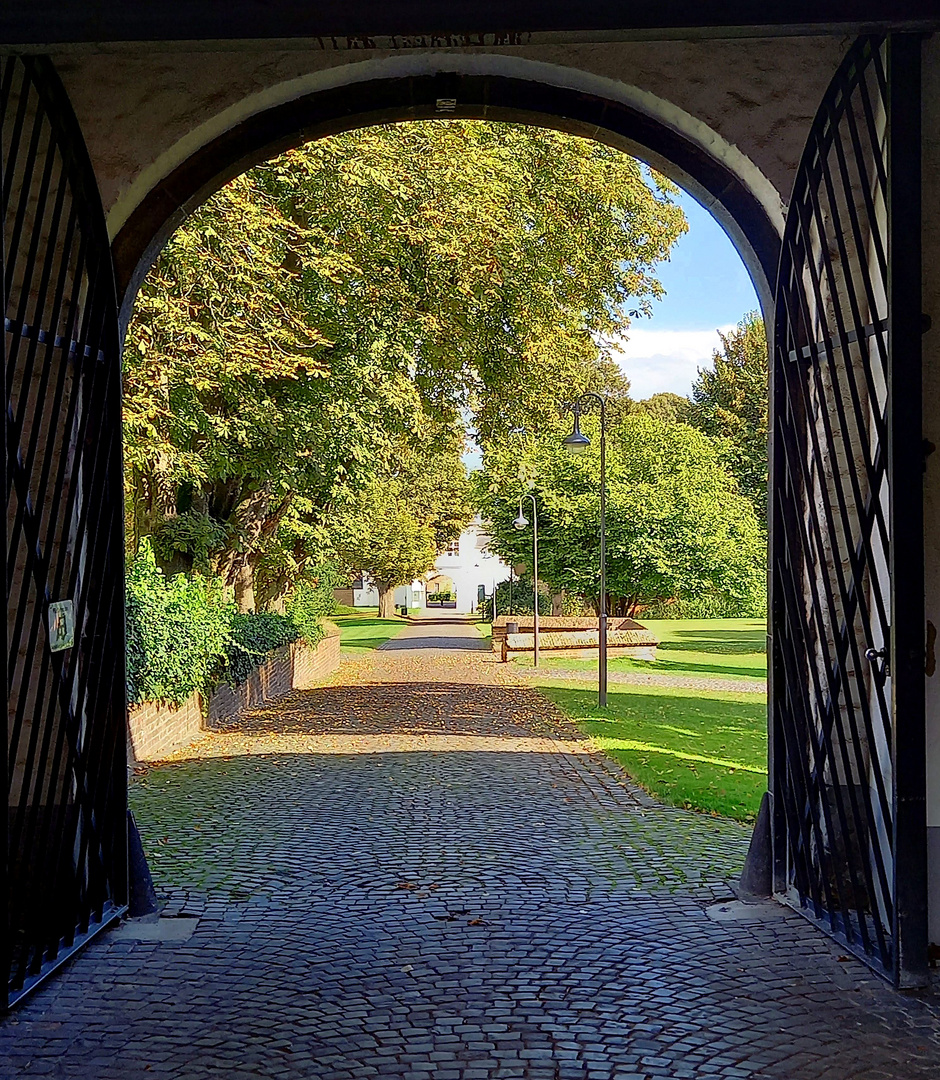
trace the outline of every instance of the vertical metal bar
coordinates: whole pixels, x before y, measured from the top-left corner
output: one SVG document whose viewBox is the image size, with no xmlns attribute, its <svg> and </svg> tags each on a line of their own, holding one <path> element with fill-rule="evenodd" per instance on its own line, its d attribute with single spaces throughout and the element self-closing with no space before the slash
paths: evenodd
<svg viewBox="0 0 940 1080">
<path fill-rule="evenodd" d="M 598 678 L 599 696 L 599 706 L 604 709 L 607 705 L 608 672 L 607 649 L 607 599 L 606 576 L 606 401 L 600 396 L 600 531 L 600 576 L 599 645 L 599 674 Z"/>
<path fill-rule="evenodd" d="M 9 974 L 11 967 L 11 916 L 8 838 L 9 830 L 9 795 L 11 775 L 6 723 L 0 742 L 0 841 L 0 903 L 2 907 L 0 927 L 0 970 L 3 986 L 0 996 L 0 1013 L 5 1012 L 9 1004 Z M 7 309 L 6 290 L 0 287 L 0 396 L 0 423 L 3 427 L 0 442 L 0 491 L 7 492 L 7 469 L 6 436 L 8 391 L 6 373 L 6 331 L 3 322 Z M 7 618 L 5 614 L 0 631 L 0 684 L 9 701 L 7 654 Z M 9 91 L 11 65 L 3 73 L 4 102 L 0 114 L 0 188 L 6 167 L 4 155 L 5 96 Z M 5 231 L 0 218 L 0 282 L 5 281 Z M 0 552 L 6 553 L 8 543 L 7 528 L 7 513 L 0 515 Z"/>
<path fill-rule="evenodd" d="M 890 352 L 888 374 L 888 453 L 892 630 L 890 645 L 893 730 L 896 933 L 895 981 L 902 986 L 922 985 L 927 979 L 927 898 L 926 759 L 924 667 L 925 631 L 923 509 L 921 304 L 922 277 L 921 218 L 921 36 L 898 33 L 887 38 L 888 112 L 888 211 L 889 233 L 888 287 Z"/>
<path fill-rule="evenodd" d="M 778 576 L 785 572 L 781 501 L 785 496 L 785 475 L 780 426 L 785 400 L 782 368 L 788 349 L 776 343 L 782 338 L 782 313 L 777 311 L 772 333 L 773 339 L 768 341 L 768 355 L 771 359 L 769 378 L 768 470 L 771 494 L 768 504 L 768 625 L 767 640 L 768 674 L 767 720 L 768 730 L 768 782 L 771 804 L 770 818 L 772 867 L 772 893 L 783 895 L 788 888 L 788 839 L 785 778 L 786 758 L 783 714 L 786 685 L 782 645 L 785 638 L 784 606 Z"/>
<path fill-rule="evenodd" d="M 529 493 L 532 504 L 533 522 L 533 567 L 534 589 L 533 654 L 533 667 L 538 667 L 539 659 L 539 636 L 540 632 L 539 611 L 539 582 L 538 559 L 538 507 L 534 494 Z"/>
</svg>

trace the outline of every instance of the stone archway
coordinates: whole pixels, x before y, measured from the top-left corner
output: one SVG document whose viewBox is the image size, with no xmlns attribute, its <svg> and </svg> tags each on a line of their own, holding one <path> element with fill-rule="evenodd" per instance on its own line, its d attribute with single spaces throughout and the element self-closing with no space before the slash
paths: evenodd
<svg viewBox="0 0 940 1080">
<path fill-rule="evenodd" d="M 526 123 L 555 128 L 610 144 L 649 163 L 697 197 L 725 228 L 749 270 L 765 313 L 769 311 L 783 219 L 783 204 L 776 188 L 744 153 L 682 108 L 645 90 L 579 70 L 513 56 L 461 53 L 428 53 L 360 62 L 290 81 L 248 97 L 199 126 L 167 150 L 131 184 L 109 213 L 124 325 L 129 320 L 137 287 L 166 241 L 183 220 L 219 187 L 251 166 L 302 143 L 353 128 L 393 122 L 448 117 Z"/>
</svg>

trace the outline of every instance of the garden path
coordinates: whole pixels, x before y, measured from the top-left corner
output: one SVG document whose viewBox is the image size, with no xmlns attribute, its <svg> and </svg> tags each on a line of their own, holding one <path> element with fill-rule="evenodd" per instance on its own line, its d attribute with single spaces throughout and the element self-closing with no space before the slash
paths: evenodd
<svg viewBox="0 0 940 1080">
<path fill-rule="evenodd" d="M 608 670 L 608 683 L 711 691 L 717 693 L 740 692 L 767 695 L 767 682 L 762 679 L 738 679 L 707 675 L 682 675 L 653 672 Z M 519 665 L 518 670 L 527 677 L 532 678 L 597 683 L 597 671 L 548 666 L 537 669 Z"/>
<path fill-rule="evenodd" d="M 411 626 L 390 646 L 342 668 L 341 683 L 295 694 L 133 778 L 132 798 L 164 907 L 160 922 L 129 924 L 103 935 L 0 1026 L 0 1078 L 270 1078 L 326 1080 L 390 1077 L 442 1080 L 646 1080 L 779 1078 L 783 1080 L 926 1080 L 940 1072 L 940 1007 L 928 1000 L 899 996 L 796 914 L 772 904 L 738 906 L 727 884 L 740 867 L 749 835 L 735 823 L 662 807 L 638 790 L 512 670 L 475 646 L 475 627 L 459 624 Z"/>
</svg>

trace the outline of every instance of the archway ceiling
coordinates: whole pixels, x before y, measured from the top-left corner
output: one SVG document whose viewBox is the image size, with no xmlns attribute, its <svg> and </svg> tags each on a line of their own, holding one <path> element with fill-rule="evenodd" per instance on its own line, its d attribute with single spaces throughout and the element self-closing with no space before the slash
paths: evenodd
<svg viewBox="0 0 940 1080">
<path fill-rule="evenodd" d="M 940 24 L 940 14 L 931 0 L 717 0 L 584 0 L 579 5 L 562 0 L 452 0 L 430 4 L 423 0 L 320 0 L 313 5 L 309 0 L 231 0 L 223 5 L 216 0 L 158 0 L 130 4 L 123 0 L 38 0 L 28 3 L 6 5 L 0 12 L 0 41 L 12 45 L 39 47 L 62 44 L 158 41 L 299 40 L 334 47 L 425 47 L 526 44 L 539 40 L 621 40 L 644 35 L 684 34 L 717 31 L 744 34 L 830 32 L 835 28 L 934 28 Z"/>
</svg>

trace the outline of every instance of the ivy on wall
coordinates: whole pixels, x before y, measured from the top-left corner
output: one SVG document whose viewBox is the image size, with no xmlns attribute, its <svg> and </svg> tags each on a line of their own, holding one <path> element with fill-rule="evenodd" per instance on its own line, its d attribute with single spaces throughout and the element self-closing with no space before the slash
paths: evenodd
<svg viewBox="0 0 940 1080">
<path fill-rule="evenodd" d="M 150 540 L 144 540 L 128 569 L 126 585 L 127 692 L 130 703 L 156 699 L 180 704 L 196 690 L 206 696 L 221 682 L 242 683 L 271 650 L 301 639 L 314 646 L 325 636 L 321 620 L 333 595 L 307 582 L 287 604 L 287 613 L 239 613 L 219 579 L 195 573 L 168 576 L 157 566 Z"/>
</svg>

